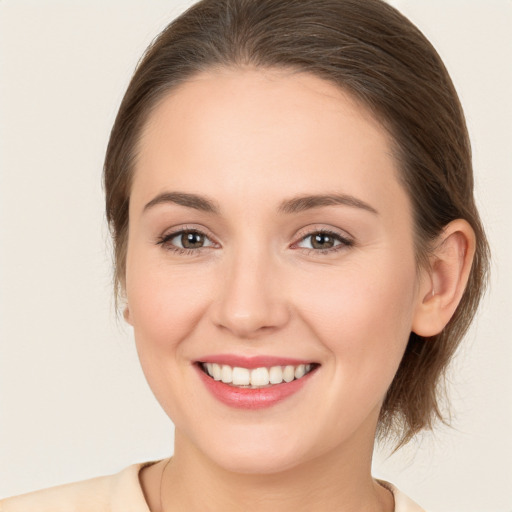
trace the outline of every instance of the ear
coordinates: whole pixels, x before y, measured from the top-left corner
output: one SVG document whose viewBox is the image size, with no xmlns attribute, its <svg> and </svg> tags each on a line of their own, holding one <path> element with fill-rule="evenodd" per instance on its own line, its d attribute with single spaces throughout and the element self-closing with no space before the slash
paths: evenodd
<svg viewBox="0 0 512 512">
<path fill-rule="evenodd" d="M 123 311 L 123 316 L 126 322 L 131 325 L 133 326 L 133 324 L 131 320 L 131 317 L 129 307 L 127 303 Z"/>
<path fill-rule="evenodd" d="M 475 234 L 468 222 L 462 219 L 458 219 L 453 221 L 446 226 L 436 242 L 434 250 L 430 258 L 430 268 L 423 271 L 420 287 L 418 301 L 413 320 L 412 331 L 423 337 L 429 337 L 440 333 L 452 317 L 463 295 L 469 276 L 475 251 Z"/>
</svg>

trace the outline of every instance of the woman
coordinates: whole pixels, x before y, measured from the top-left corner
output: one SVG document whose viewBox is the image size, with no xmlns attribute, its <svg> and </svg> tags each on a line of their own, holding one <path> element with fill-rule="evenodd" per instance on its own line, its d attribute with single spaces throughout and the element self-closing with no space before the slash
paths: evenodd
<svg viewBox="0 0 512 512">
<path fill-rule="evenodd" d="M 336 510 L 415 511 L 422 510 L 390 484 L 371 477 L 371 458 L 376 435 L 402 445 L 441 416 L 436 392 L 438 381 L 471 320 L 483 290 L 487 267 L 487 244 L 474 203 L 469 144 L 462 111 L 451 81 L 433 48 L 409 21 L 380 0 L 252 1 L 206 0 L 197 4 L 169 26 L 150 47 L 132 79 L 113 128 L 105 162 L 106 207 L 116 254 L 116 290 L 123 303 L 125 320 L 133 326 L 140 360 L 151 389 L 177 428 L 173 458 L 129 468 L 120 474 L 6 500 L 2 510 L 288 510 Z"/>
</svg>

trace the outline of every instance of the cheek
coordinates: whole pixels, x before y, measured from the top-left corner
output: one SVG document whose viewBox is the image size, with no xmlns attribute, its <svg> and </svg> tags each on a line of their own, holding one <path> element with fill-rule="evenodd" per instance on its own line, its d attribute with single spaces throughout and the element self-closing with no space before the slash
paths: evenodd
<svg viewBox="0 0 512 512">
<path fill-rule="evenodd" d="M 174 414 L 176 396 L 187 396 L 190 390 L 182 387 L 183 377 L 188 367 L 186 355 L 188 343 L 182 343 L 194 330 L 203 316 L 206 308 L 205 299 L 205 292 L 209 287 L 204 277 L 205 273 L 197 272 L 193 273 L 185 266 L 170 266 L 147 251 L 138 253 L 133 249 L 127 264 L 126 291 L 137 351 L 146 378 L 156 397 L 169 415 Z M 172 388 L 175 392 L 169 393 Z"/>
<path fill-rule="evenodd" d="M 164 264 L 133 256 L 127 269 L 126 292 L 139 360 L 147 381 L 155 396 L 170 418 L 179 424 L 184 404 L 194 401 L 193 390 L 185 384 L 189 362 L 186 356 L 188 344 L 183 342 L 195 329 L 204 313 L 206 307 L 204 297 L 205 286 L 185 270 L 178 267 L 170 268 Z"/>
<path fill-rule="evenodd" d="M 404 266 L 395 264 L 390 260 L 380 259 L 378 265 L 367 265 L 362 262 L 339 269 L 331 269 L 327 272 L 315 274 L 314 279 L 306 278 L 292 291 L 305 323 L 313 329 L 315 337 L 321 341 L 334 358 L 339 372 L 338 379 L 356 381 L 362 386 L 382 386 L 384 382 L 391 382 L 405 349 L 411 329 L 414 307 L 416 272 L 413 258 Z"/>
<path fill-rule="evenodd" d="M 167 348 L 184 337 L 193 325 L 198 322 L 204 312 L 207 284 L 204 279 L 200 279 L 197 272 L 192 272 L 184 266 L 168 266 L 160 260 L 142 255 L 133 254 L 127 266 L 126 290 L 130 313 L 130 319 L 136 333 L 139 332 L 147 342 Z M 200 273 L 203 278 L 206 273 Z"/>
</svg>

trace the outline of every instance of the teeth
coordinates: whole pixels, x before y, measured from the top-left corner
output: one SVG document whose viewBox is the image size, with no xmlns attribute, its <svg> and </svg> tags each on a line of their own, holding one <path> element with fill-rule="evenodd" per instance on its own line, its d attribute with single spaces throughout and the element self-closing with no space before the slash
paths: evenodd
<svg viewBox="0 0 512 512">
<path fill-rule="evenodd" d="M 251 381 L 250 376 L 250 372 L 248 369 L 239 367 L 234 367 L 232 373 L 232 381 L 233 385 L 238 385 L 236 386 L 245 385 L 249 385 Z"/>
<path fill-rule="evenodd" d="M 282 383 L 283 379 L 283 372 L 281 367 L 279 366 L 274 366 L 270 368 L 269 376 L 269 380 L 271 384 L 278 384 Z"/>
<path fill-rule="evenodd" d="M 223 383 L 231 383 L 232 381 L 232 369 L 230 366 L 226 365 L 222 365 L 221 372 L 221 379 Z"/>
<path fill-rule="evenodd" d="M 251 379 L 251 385 L 256 386 L 267 386 L 269 383 L 269 372 L 267 368 L 263 367 L 262 368 L 258 368 L 251 370 L 250 381 Z"/>
<path fill-rule="evenodd" d="M 232 367 L 228 365 L 221 365 L 214 363 L 203 363 L 202 366 L 206 373 L 215 380 L 235 386 L 248 387 L 256 388 L 271 385 L 291 382 L 295 379 L 300 379 L 312 370 L 312 364 L 301 364 L 297 366 L 290 365 L 284 366 L 263 367 L 257 368 L 251 370 L 243 367 Z"/>
<path fill-rule="evenodd" d="M 291 382 L 295 377 L 295 370 L 294 366 L 289 365 L 284 368 L 283 373 L 283 380 L 286 382 Z"/>
<path fill-rule="evenodd" d="M 298 366 L 297 366 L 295 370 L 295 378 L 299 379 L 304 376 L 306 372 L 305 367 L 306 366 L 302 364 Z"/>
<path fill-rule="evenodd" d="M 212 368 L 210 372 L 210 369 L 207 364 L 207 371 L 211 377 L 212 376 L 215 380 L 220 381 L 222 377 L 222 373 L 221 366 L 215 363 L 211 364 Z"/>
</svg>

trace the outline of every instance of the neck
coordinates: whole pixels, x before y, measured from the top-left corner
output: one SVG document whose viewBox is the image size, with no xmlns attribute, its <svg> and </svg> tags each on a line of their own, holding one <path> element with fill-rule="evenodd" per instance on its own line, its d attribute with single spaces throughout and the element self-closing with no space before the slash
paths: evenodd
<svg viewBox="0 0 512 512">
<path fill-rule="evenodd" d="M 348 447 L 341 447 L 315 459 L 297 465 L 288 470 L 267 474 L 243 474 L 229 471 L 215 464 L 177 431 L 175 437 L 175 453 L 165 472 L 162 483 L 163 512 L 174 510 L 224 512 L 239 511 L 243 503 L 243 510 L 254 512 L 280 511 L 307 512 L 334 510 L 341 512 L 387 512 L 393 510 L 393 499 L 390 493 L 375 482 L 371 476 L 371 460 L 373 445 L 363 452 L 358 442 Z"/>
</svg>

